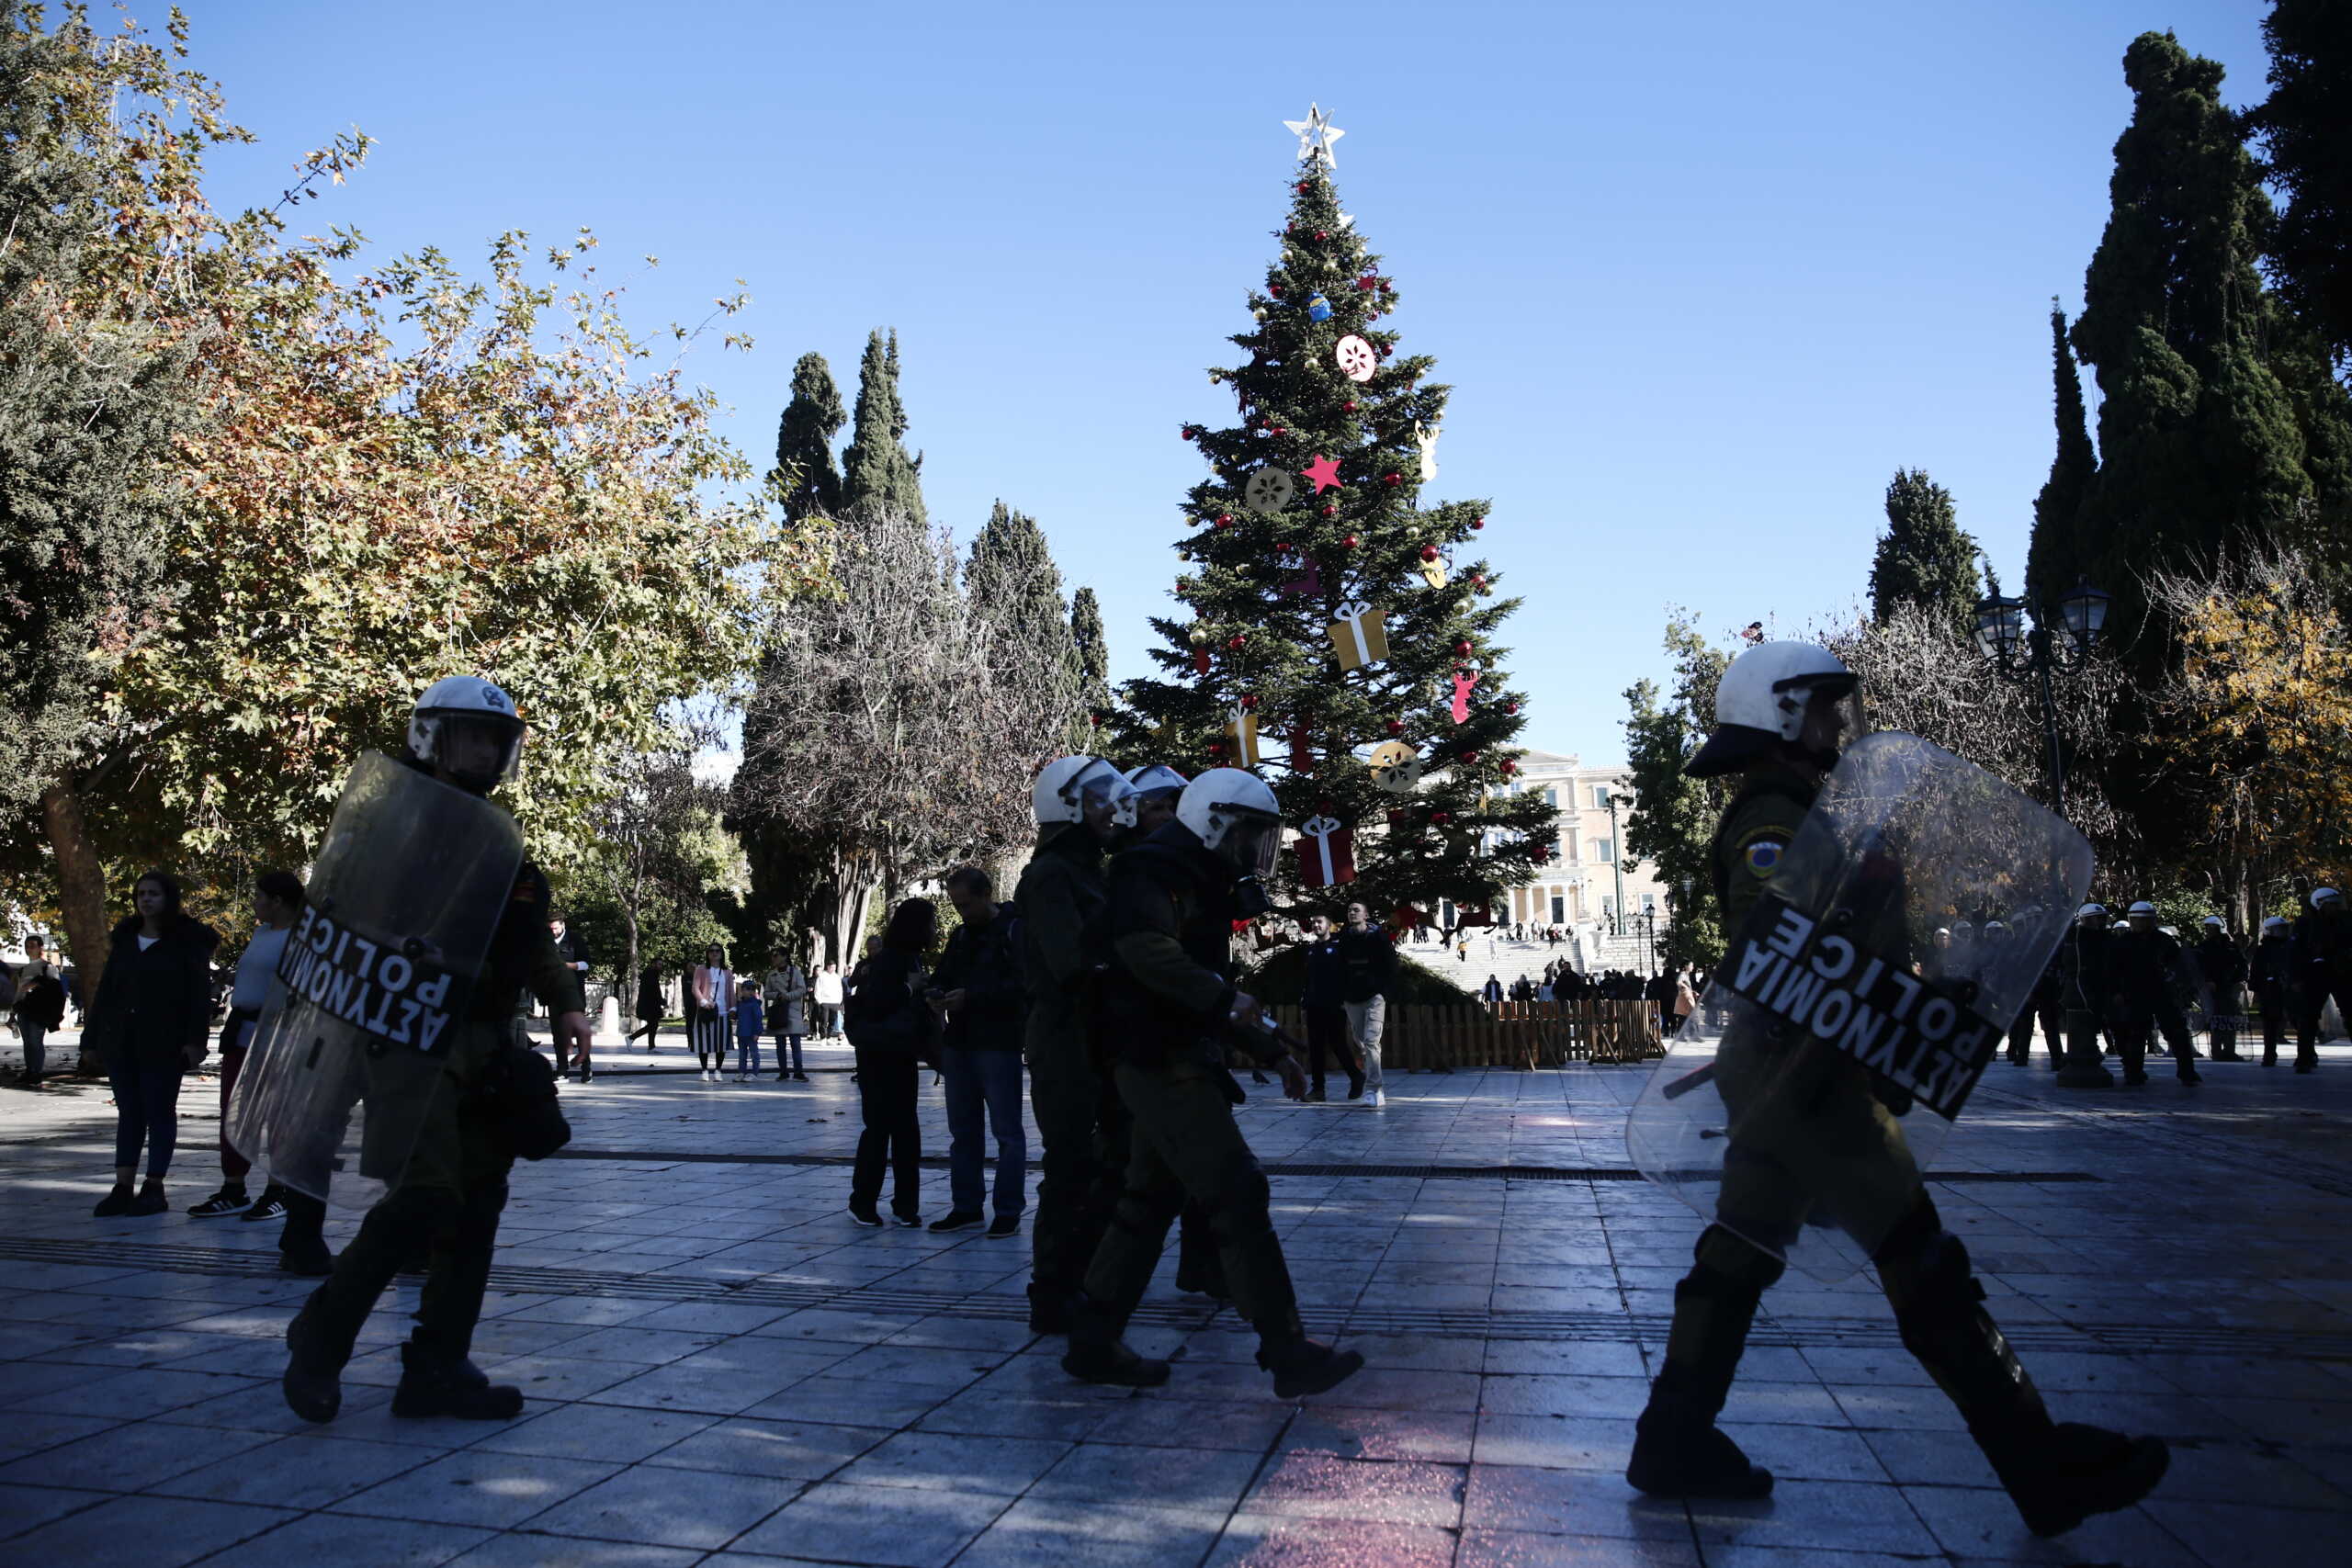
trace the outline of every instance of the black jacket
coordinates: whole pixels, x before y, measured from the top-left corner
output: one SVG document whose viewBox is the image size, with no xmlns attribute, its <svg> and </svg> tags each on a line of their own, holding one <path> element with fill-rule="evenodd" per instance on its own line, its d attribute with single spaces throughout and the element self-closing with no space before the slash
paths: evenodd
<svg viewBox="0 0 2352 1568">
<path fill-rule="evenodd" d="M 1343 976 L 1336 935 L 1305 942 L 1305 975 L 1302 998 L 1303 1005 L 1311 1008 L 1339 1008 L 1344 1000 Z"/>
<path fill-rule="evenodd" d="M 1222 1062 L 1227 1046 L 1241 1043 L 1227 1025 L 1237 990 L 1229 976 L 1231 923 L 1236 915 L 1233 870 L 1180 822 L 1170 821 L 1112 861 L 1104 930 L 1108 951 L 1093 1037 L 1101 1050 L 1139 1066 L 1157 1066 L 1180 1057 Z"/>
<path fill-rule="evenodd" d="M 2339 986 L 2352 983 L 2352 914 L 2324 915 L 2313 910 L 2298 917 L 2292 926 L 2299 982 L 2305 987 Z"/>
<path fill-rule="evenodd" d="M 1344 930 L 1337 935 L 1338 953 L 1343 974 L 1342 995 L 1346 1002 L 1362 1003 L 1385 995 L 1392 987 L 1398 972 L 1397 955 L 1386 934 L 1376 929 L 1362 931 Z"/>
<path fill-rule="evenodd" d="M 568 926 L 562 938 L 554 939 L 554 944 L 561 961 L 567 966 L 577 964 L 593 964 L 593 960 L 585 943 L 577 931 Z M 591 971 L 576 969 L 572 971 L 583 986 Z"/>
<path fill-rule="evenodd" d="M 2170 997 L 2172 982 L 2178 975 L 2181 952 L 2178 942 L 2160 931 L 2138 931 L 2128 929 L 2114 934 L 2109 951 L 2109 984 L 2111 991 L 2132 1003 L 2150 1003 Z"/>
<path fill-rule="evenodd" d="M 2253 989 L 2262 1000 L 2281 1005 L 2299 994 L 2295 948 L 2290 937 L 2282 935 L 2275 937 L 2266 936 L 2256 943 L 2250 966 L 2250 979 Z"/>
<path fill-rule="evenodd" d="M 999 906 L 997 914 L 983 927 L 962 924 L 949 938 L 929 984 L 942 991 L 964 990 L 964 1003 L 947 1014 L 944 1043 L 967 1049 L 1016 1051 L 1023 1048 L 1026 995 L 1012 939 L 1014 921 L 1008 906 Z"/>
<path fill-rule="evenodd" d="M 924 974 L 918 955 L 886 948 L 863 960 L 850 975 L 843 1026 L 854 1048 L 927 1056 L 936 1037 L 936 1017 L 921 995 Z"/>
<path fill-rule="evenodd" d="M 2245 955 L 2235 942 L 2221 932 L 2209 930 L 2209 933 L 2194 946 L 2192 955 L 2205 982 L 2217 992 L 2234 991 L 2245 983 L 2248 972 Z"/>
<path fill-rule="evenodd" d="M 184 1064 L 191 1046 L 199 1057 L 208 1046 L 211 1012 L 210 967 L 219 937 L 209 928 L 182 914 L 166 922 L 163 936 L 143 950 L 138 939 L 142 926 L 138 917 L 124 919 L 111 932 L 108 960 L 97 996 L 93 1000 L 88 1032 L 109 1071 L 122 1067 L 156 1068 Z"/>
</svg>

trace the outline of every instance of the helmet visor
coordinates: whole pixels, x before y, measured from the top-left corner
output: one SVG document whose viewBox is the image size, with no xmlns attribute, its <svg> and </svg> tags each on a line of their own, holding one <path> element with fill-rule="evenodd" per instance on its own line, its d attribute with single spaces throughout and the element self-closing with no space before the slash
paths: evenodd
<svg viewBox="0 0 2352 1568">
<path fill-rule="evenodd" d="M 1227 807 L 1228 821 L 1216 846 L 1216 851 L 1244 875 L 1267 876 L 1273 871 L 1280 851 L 1281 829 L 1279 818 L 1267 814 Z"/>
<path fill-rule="evenodd" d="M 1077 781 L 1077 792 L 1081 809 L 1090 821 L 1105 820 L 1122 827 L 1134 826 L 1136 790 L 1118 771 L 1105 761 L 1091 769 Z"/>
<path fill-rule="evenodd" d="M 511 777 L 518 761 L 523 732 L 520 723 L 504 716 L 468 711 L 447 711 L 430 716 L 433 749 L 432 761 L 449 775 L 473 788 L 487 790 Z"/>
<path fill-rule="evenodd" d="M 1784 700 L 1794 702 L 1800 709 L 1793 742 L 1819 758 L 1836 758 L 1846 747 L 1871 732 L 1857 681 L 1852 676 L 1808 676 L 1779 689 Z"/>
</svg>

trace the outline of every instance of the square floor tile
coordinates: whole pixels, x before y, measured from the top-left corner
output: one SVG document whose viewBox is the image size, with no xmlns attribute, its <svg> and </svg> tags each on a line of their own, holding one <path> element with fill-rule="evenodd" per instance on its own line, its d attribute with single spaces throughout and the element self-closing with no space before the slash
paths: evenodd
<svg viewBox="0 0 2352 1568">
<path fill-rule="evenodd" d="M 285 1510 L 202 1500 L 133 1495 L 116 1498 L 58 1518 L 8 1542 L 5 1551 L 13 1562 L 75 1568 L 175 1568 L 265 1531 L 292 1517 Z"/>
<path fill-rule="evenodd" d="M 658 1452 L 647 1463 L 699 1472 L 717 1471 L 775 1478 L 812 1481 L 825 1477 L 892 1436 L 892 1429 L 733 1417 L 722 1419 Z"/>
<path fill-rule="evenodd" d="M 793 1480 L 707 1472 L 689 1477 L 675 1470 L 642 1464 L 605 1480 L 531 1519 L 531 1529 L 550 1533 L 709 1550 L 723 1546 L 797 1496 L 803 1483 Z"/>
<path fill-rule="evenodd" d="M 233 1555 L 241 1568 L 316 1568 L 324 1563 L 367 1564 L 368 1568 L 435 1568 L 492 1539 L 491 1531 L 404 1519 L 347 1517 L 316 1513 L 284 1525 L 237 1547 Z"/>
<path fill-rule="evenodd" d="M 503 1529 L 514 1526 L 620 1471 L 619 1465 L 479 1450 L 452 1454 L 334 1504 L 334 1512 Z"/>
<path fill-rule="evenodd" d="M 830 1562 L 879 1564 L 887 1568 L 942 1568 L 1011 1506 L 1010 1497 L 978 1493 L 824 1483 L 811 1488 L 789 1506 L 733 1544 L 737 1551 Z"/>
<path fill-rule="evenodd" d="M 1415 1461 L 1351 1461 L 1312 1451 L 1277 1451 L 1244 1503 L 1246 1511 L 1342 1519 L 1374 1518 L 1392 1523 L 1453 1529 L 1460 1523 L 1464 1480 L 1464 1467 Z"/>
<path fill-rule="evenodd" d="M 861 1485 L 1021 1495 L 1070 1450 L 1071 1445 L 1058 1441 L 978 1437 L 963 1434 L 914 1431 L 899 1433 L 874 1448 L 845 1469 L 838 1479 Z"/>
<path fill-rule="evenodd" d="M 278 1439 L 154 1484 L 150 1490 L 160 1495 L 303 1509 L 318 1508 L 428 1462 L 430 1454 L 413 1447 L 332 1438 L 309 1432 Z"/>
</svg>

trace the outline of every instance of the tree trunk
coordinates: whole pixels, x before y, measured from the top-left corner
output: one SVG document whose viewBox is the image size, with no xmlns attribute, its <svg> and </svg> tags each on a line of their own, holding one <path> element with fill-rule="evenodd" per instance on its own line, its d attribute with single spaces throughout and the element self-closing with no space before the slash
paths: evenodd
<svg viewBox="0 0 2352 1568">
<path fill-rule="evenodd" d="M 40 799 L 45 831 L 58 869 L 60 901 L 63 918 L 67 963 L 74 968 L 85 1023 L 103 975 L 108 951 L 104 867 L 87 831 L 79 794 L 72 782 L 60 782 L 43 790 Z M 88 1048 L 86 1026 L 76 1072 L 92 1076 L 100 1071 L 95 1052 Z"/>
<path fill-rule="evenodd" d="M 637 1016 L 638 997 L 639 986 L 639 931 L 635 908 L 625 906 L 622 910 L 626 934 L 625 965 L 616 980 L 616 990 L 624 998 L 622 1005 L 625 1015 L 639 1025 L 648 1021 Z"/>
</svg>

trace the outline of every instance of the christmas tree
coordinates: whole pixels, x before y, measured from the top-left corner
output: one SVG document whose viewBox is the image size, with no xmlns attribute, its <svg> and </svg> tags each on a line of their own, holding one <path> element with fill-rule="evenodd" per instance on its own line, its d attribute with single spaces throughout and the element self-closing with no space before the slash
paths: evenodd
<svg viewBox="0 0 2352 1568">
<path fill-rule="evenodd" d="M 1217 765 L 1253 767 L 1273 785 L 1299 840 L 1277 878 L 1276 895 L 1363 898 L 1380 918 L 1408 923 L 1435 914 L 1439 901 L 1484 911 L 1503 889 L 1526 882 L 1552 851 L 1555 808 L 1538 795 L 1517 792 L 1511 742 L 1524 723 L 1494 636 L 1517 602 L 1495 597 L 1496 573 L 1473 547 L 1487 519 L 1484 502 L 1423 504 L 1449 388 L 1429 382 L 1432 359 L 1401 355 L 1388 320 L 1399 295 L 1340 202 L 1332 177 L 1334 130 L 1317 109 L 1292 127 L 1303 142 L 1279 255 L 1248 301 L 1254 326 L 1232 338 L 1247 362 L 1208 373 L 1234 395 L 1236 422 L 1182 427 L 1213 472 L 1186 495 L 1176 592 L 1190 616 L 1154 618 L 1159 676 L 1125 682 L 1117 748 L 1124 761 L 1163 761 L 1190 773 Z"/>
</svg>

